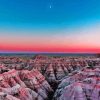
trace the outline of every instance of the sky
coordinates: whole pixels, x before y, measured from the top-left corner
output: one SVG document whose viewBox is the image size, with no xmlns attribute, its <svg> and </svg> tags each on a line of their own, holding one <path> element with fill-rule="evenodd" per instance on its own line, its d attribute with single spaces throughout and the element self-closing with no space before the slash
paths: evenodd
<svg viewBox="0 0 100 100">
<path fill-rule="evenodd" d="M 0 52 L 53 52 L 60 53 L 58 52 L 71 53 L 95 53 L 100 52 L 100 0 L 0 0 Z"/>
</svg>

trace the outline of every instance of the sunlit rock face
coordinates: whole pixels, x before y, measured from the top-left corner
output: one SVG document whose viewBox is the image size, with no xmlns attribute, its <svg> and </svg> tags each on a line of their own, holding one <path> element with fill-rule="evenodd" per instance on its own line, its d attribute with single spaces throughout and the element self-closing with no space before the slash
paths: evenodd
<svg viewBox="0 0 100 100">
<path fill-rule="evenodd" d="M 94 70 L 85 68 L 86 69 L 84 69 L 81 71 L 79 71 L 75 73 L 73 73 L 64 79 L 62 81 L 59 85 L 54 95 L 53 100 L 99 100 L 100 98 L 100 93 L 99 95 L 100 91 L 100 69 L 95 68 Z"/>
<path fill-rule="evenodd" d="M 0 100 L 43 100 L 48 99 L 49 93 L 52 93 L 53 91 L 49 84 L 48 83 L 45 79 L 45 78 L 40 72 L 35 69 L 31 70 L 32 71 L 24 70 L 20 70 L 18 71 L 14 69 L 10 70 L 11 69 L 5 69 L 5 67 L 0 67 L 4 70 L 1 70 L 2 75 L 1 73 L 0 76 L 0 93 L 1 91 L 0 97 L 1 99 Z M 9 98 L 11 99 L 6 99 Z M 4 71 L 5 70 L 7 71 Z"/>
</svg>

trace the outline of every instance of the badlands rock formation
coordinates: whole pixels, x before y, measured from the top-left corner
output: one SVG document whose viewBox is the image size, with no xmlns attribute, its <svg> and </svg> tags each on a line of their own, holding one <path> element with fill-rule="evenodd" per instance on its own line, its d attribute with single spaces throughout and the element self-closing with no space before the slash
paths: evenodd
<svg viewBox="0 0 100 100">
<path fill-rule="evenodd" d="M 70 57 L 62 56 L 63 57 L 57 56 L 59 57 L 51 56 L 40 55 L 32 56 L 17 56 L 13 55 L 15 56 L 0 56 L 0 100 L 100 100 L 100 58 L 94 57 L 96 56 L 86 56 L 82 57 L 78 56 L 74 57 L 68 56 Z"/>
</svg>

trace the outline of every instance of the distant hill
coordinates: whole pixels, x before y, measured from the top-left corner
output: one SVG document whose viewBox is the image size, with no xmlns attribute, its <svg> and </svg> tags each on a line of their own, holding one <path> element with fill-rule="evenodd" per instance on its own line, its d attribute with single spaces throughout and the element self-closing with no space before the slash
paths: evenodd
<svg viewBox="0 0 100 100">
<path fill-rule="evenodd" d="M 100 53 L 99 53 L 97 54 L 95 55 L 100 58 Z"/>
</svg>

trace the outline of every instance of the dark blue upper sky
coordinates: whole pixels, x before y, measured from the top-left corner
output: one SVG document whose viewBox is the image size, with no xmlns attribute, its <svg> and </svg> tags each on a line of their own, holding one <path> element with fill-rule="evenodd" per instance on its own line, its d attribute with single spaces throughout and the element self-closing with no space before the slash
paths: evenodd
<svg viewBox="0 0 100 100">
<path fill-rule="evenodd" d="M 6 25 L 18 27 L 22 26 L 24 27 L 25 25 L 31 27 L 35 27 L 33 26 L 39 27 L 43 26 L 44 27 L 55 27 L 53 26 L 64 27 L 70 25 L 74 25 L 78 23 L 79 24 L 84 23 L 85 25 L 85 22 L 99 20 L 100 18 L 100 0 L 0 0 L 0 25 L 8 26 Z M 51 5 L 51 9 L 50 7 Z"/>
</svg>

